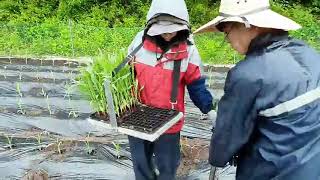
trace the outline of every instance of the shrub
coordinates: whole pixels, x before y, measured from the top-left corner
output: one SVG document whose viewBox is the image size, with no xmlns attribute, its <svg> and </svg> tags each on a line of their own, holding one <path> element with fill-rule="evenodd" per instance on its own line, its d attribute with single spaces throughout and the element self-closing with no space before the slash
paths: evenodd
<svg viewBox="0 0 320 180">
<path fill-rule="evenodd" d="M 311 15 L 311 10 L 300 5 L 294 4 L 291 6 L 286 6 L 281 4 L 275 3 L 273 5 L 273 9 L 281 14 L 286 16 L 292 19 L 301 25 L 303 27 L 299 30 L 290 32 L 292 36 L 305 41 L 312 46 L 318 50 L 320 50 L 320 21 L 317 17 L 312 14 Z"/>
</svg>

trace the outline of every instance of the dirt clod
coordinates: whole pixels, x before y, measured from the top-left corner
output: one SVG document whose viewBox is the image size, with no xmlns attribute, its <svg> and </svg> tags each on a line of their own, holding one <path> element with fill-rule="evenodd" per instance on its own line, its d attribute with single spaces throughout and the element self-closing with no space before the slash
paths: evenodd
<svg viewBox="0 0 320 180">
<path fill-rule="evenodd" d="M 48 174 L 45 170 L 41 169 L 39 170 L 32 170 L 26 173 L 24 177 L 23 176 L 22 180 L 48 180 L 49 178 L 48 179 Z"/>
<path fill-rule="evenodd" d="M 178 176 L 186 176 L 202 162 L 206 162 L 208 160 L 209 154 L 209 142 L 205 140 L 197 138 L 191 139 L 186 138 L 182 138 L 180 142 L 181 150 L 181 154 L 182 158 L 177 173 Z"/>
</svg>

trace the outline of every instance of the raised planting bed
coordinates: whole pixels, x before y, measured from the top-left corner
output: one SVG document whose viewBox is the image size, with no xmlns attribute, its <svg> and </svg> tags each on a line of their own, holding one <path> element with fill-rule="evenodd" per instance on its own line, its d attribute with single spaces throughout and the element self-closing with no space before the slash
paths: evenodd
<svg viewBox="0 0 320 180">
<path fill-rule="evenodd" d="M 77 63 L 73 62 L 68 63 L 59 60 L 51 61 L 31 61 L 29 57 L 26 64 L 25 58 L 13 60 L 0 58 L 0 159 L 4 165 L 0 169 L 0 179 L 22 179 L 26 177 L 32 178 L 33 174 L 41 174 L 46 171 L 49 179 L 125 179 L 130 180 L 134 177 L 127 136 L 122 133 L 111 131 L 99 131 L 87 121 L 89 115 L 98 110 L 92 108 L 86 96 L 80 94 L 79 90 L 74 88 L 74 78 L 80 74 Z M 176 179 L 180 180 L 187 179 L 209 179 L 208 151 L 211 135 L 211 121 L 200 119 L 202 113 L 193 104 L 186 92 L 185 123 L 181 132 L 182 141 L 181 143 L 182 158 Z M 213 90 L 216 98 L 223 94 L 223 89 L 219 89 L 214 83 L 223 84 L 226 72 L 213 71 L 208 74 L 208 83 Z M 233 173 L 222 169 L 218 179 L 225 179 Z M 122 128 L 119 122 L 118 130 Z"/>
</svg>

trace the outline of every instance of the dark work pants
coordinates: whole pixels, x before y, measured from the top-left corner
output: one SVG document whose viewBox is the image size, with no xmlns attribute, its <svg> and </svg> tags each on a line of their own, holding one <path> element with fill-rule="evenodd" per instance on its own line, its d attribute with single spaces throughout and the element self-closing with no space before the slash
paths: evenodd
<svg viewBox="0 0 320 180">
<path fill-rule="evenodd" d="M 176 172 L 180 162 L 180 133 L 176 133 L 174 134 L 165 134 L 161 136 L 153 142 L 151 142 L 130 136 L 128 137 L 133 164 L 135 176 L 136 180 L 174 180 L 175 178 Z M 159 174 L 156 176 L 155 168 L 159 170 Z"/>
</svg>

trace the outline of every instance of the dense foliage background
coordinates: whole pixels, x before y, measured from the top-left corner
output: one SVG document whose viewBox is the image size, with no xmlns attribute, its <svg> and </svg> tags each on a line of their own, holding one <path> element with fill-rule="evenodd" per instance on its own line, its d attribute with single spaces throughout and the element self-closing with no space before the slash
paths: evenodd
<svg viewBox="0 0 320 180">
<path fill-rule="evenodd" d="M 70 56 L 92 56 L 102 52 L 105 53 L 111 52 L 117 49 L 125 49 L 129 44 L 137 32 L 142 29 L 146 21 L 145 18 L 151 2 L 150 0 L 14 0 L 1 0 L 0 7 L 0 19 L 1 23 L 0 38 L 0 55 L 27 55 L 38 56 L 47 55 Z M 303 26 L 304 28 L 291 34 L 296 37 L 304 40 L 320 51 L 320 0 L 280 0 L 272 2 L 272 8 L 282 14 L 292 18 Z M 234 51 L 231 51 L 227 43 L 223 43 L 223 37 L 218 34 L 203 34 L 195 37 L 200 53 L 204 61 L 211 63 L 234 63 L 240 58 Z M 210 20 L 218 14 L 219 1 L 213 0 L 185 0 L 189 9 L 190 17 L 193 30 Z"/>
</svg>

